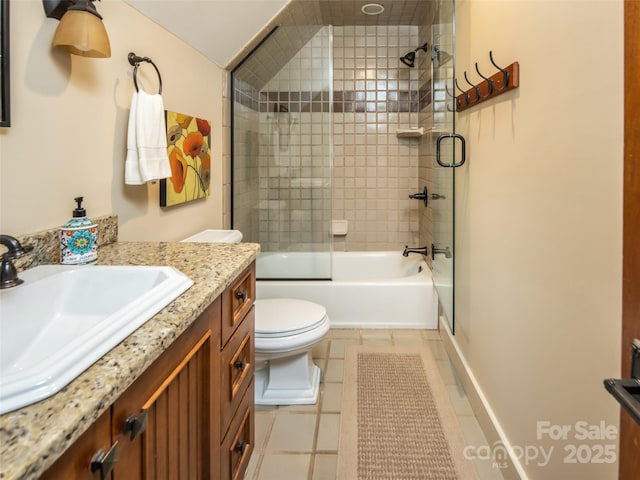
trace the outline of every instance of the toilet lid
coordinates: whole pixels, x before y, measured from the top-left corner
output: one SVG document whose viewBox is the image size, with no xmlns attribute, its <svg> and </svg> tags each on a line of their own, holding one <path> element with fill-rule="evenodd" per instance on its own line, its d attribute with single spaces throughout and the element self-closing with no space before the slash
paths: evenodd
<svg viewBox="0 0 640 480">
<path fill-rule="evenodd" d="M 322 306 L 318 304 L 304 300 L 283 298 L 276 298 L 272 299 L 261 299 L 255 301 L 255 332 L 257 336 L 266 337 L 279 337 L 302 333 L 311 330 L 324 321 L 326 317 L 326 309 Z"/>
</svg>

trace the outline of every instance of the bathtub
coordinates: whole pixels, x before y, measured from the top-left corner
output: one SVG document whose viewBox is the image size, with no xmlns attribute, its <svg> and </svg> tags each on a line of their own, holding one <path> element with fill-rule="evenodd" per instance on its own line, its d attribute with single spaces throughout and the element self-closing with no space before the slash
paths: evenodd
<svg viewBox="0 0 640 480">
<path fill-rule="evenodd" d="M 436 285 L 439 300 L 445 315 L 451 325 L 451 321 L 454 317 L 453 280 L 453 260 L 442 255 L 436 255 L 433 267 L 434 285 Z"/>
<path fill-rule="evenodd" d="M 300 266 L 316 262 L 317 255 L 303 252 L 277 253 L 263 252 L 258 256 L 257 263 L 258 280 L 256 298 L 295 298 L 309 300 L 325 306 L 333 328 L 386 328 L 409 329 L 437 329 L 437 310 L 438 300 L 427 263 L 419 256 L 402 257 L 401 252 L 334 252 L 331 264 L 330 280 L 261 280 L 260 277 L 273 271 L 277 277 L 283 272 L 300 272 Z"/>
</svg>

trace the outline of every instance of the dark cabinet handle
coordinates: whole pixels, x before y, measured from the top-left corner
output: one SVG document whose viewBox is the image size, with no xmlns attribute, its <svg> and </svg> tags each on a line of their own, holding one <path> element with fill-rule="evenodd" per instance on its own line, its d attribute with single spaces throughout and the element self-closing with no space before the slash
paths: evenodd
<svg viewBox="0 0 640 480">
<path fill-rule="evenodd" d="M 246 300 L 247 296 L 245 292 L 238 290 L 235 295 L 236 297 L 239 301 L 243 302 Z"/>
<path fill-rule="evenodd" d="M 243 359 L 239 359 L 234 362 L 234 367 L 239 370 L 241 371 L 244 370 L 244 369 L 246 365 L 246 361 Z"/>
<path fill-rule="evenodd" d="M 107 453 L 101 450 L 95 455 L 91 462 L 90 469 L 92 473 L 99 471 L 101 480 L 105 480 L 117 462 L 118 460 L 118 442 L 115 442 L 111 447 Z"/>
<path fill-rule="evenodd" d="M 130 439 L 133 440 L 145 431 L 146 427 L 147 414 L 147 410 L 143 410 L 139 415 L 131 415 L 125 420 L 124 429 L 124 433 L 131 433 Z"/>
<path fill-rule="evenodd" d="M 246 442 L 238 441 L 239 442 L 235 445 L 234 450 L 242 455 L 244 452 L 247 446 L 247 444 Z"/>
</svg>

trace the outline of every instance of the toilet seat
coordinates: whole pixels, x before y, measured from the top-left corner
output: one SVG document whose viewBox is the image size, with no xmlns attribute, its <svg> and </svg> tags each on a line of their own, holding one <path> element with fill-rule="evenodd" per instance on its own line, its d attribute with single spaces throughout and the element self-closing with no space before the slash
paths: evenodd
<svg viewBox="0 0 640 480">
<path fill-rule="evenodd" d="M 255 332 L 256 338 L 280 338 L 303 334 L 317 328 L 327 320 L 327 313 L 324 307 L 315 303 L 298 299 L 291 299 L 273 298 L 256 300 L 255 305 L 256 312 L 255 321 Z"/>
</svg>

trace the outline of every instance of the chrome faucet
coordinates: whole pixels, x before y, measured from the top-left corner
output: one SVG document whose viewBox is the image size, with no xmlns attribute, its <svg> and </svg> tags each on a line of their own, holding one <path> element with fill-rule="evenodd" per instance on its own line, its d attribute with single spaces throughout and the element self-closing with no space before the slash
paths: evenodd
<svg viewBox="0 0 640 480">
<path fill-rule="evenodd" d="M 418 253 L 424 255 L 424 256 L 428 256 L 428 248 L 427 246 L 416 248 L 409 248 L 406 244 L 404 250 L 402 254 L 404 257 L 408 257 L 409 253 Z"/>
<path fill-rule="evenodd" d="M 13 287 L 23 283 L 23 280 L 19 279 L 17 273 L 13 260 L 23 256 L 33 249 L 33 246 L 25 246 L 23 247 L 17 239 L 8 235 L 0 235 L 0 244 L 4 245 L 7 249 L 7 251 L 1 255 L 0 276 L 0 289 L 3 289 Z"/>
<path fill-rule="evenodd" d="M 435 255 L 438 254 L 444 254 L 446 259 L 447 258 L 452 258 L 452 253 L 449 248 L 448 246 L 447 246 L 443 248 L 439 248 L 435 247 L 432 243 L 431 247 L 432 247 L 431 253 L 432 257 L 432 260 L 435 260 Z"/>
</svg>

